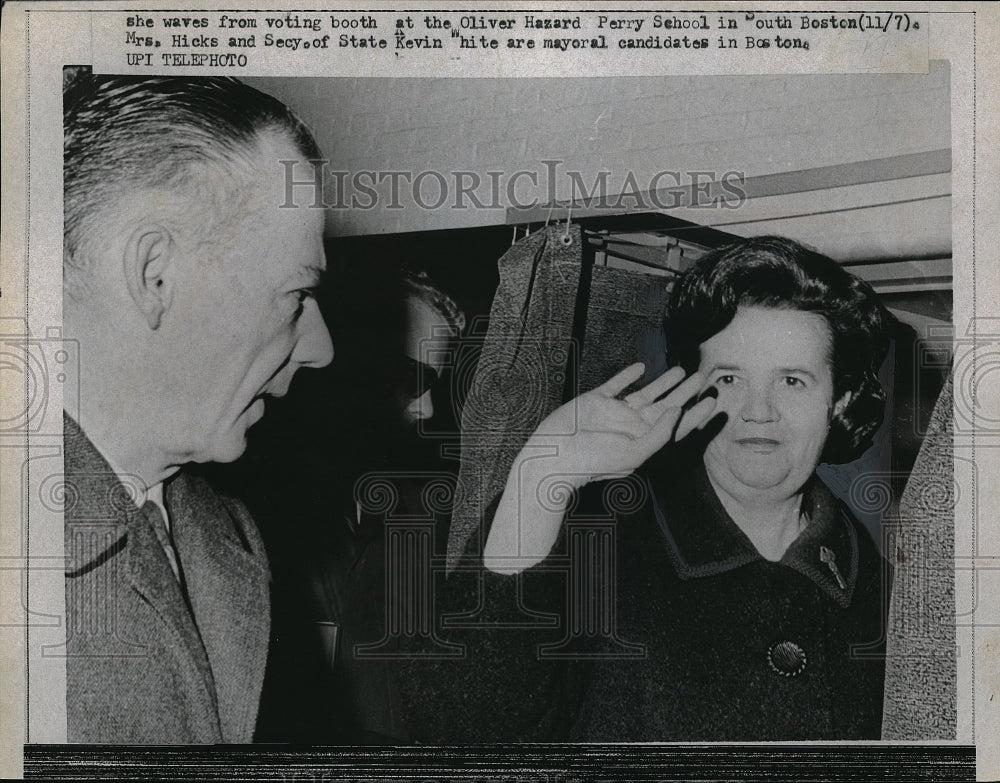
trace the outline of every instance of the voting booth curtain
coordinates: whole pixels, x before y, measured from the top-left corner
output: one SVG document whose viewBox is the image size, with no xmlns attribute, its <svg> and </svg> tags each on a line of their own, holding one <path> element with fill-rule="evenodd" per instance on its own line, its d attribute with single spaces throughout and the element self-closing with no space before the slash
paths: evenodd
<svg viewBox="0 0 1000 783">
<path fill-rule="evenodd" d="M 453 566 L 469 545 L 471 537 L 481 533 L 484 510 L 500 495 L 517 452 L 544 417 L 565 401 L 595 387 L 634 361 L 646 362 L 645 382 L 653 379 L 666 369 L 663 317 L 669 292 L 666 278 L 594 265 L 592 255 L 577 224 L 549 226 L 515 243 L 499 261 L 500 282 L 494 298 L 479 360 L 462 409 L 459 484 L 449 540 L 449 566 Z"/>
</svg>

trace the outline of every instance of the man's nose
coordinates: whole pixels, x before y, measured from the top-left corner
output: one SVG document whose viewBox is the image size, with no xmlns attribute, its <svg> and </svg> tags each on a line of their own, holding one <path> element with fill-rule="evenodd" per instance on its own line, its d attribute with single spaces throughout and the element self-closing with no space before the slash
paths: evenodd
<svg viewBox="0 0 1000 783">
<path fill-rule="evenodd" d="M 752 386 L 747 389 L 741 410 L 742 421 L 761 423 L 774 421 L 778 419 L 777 411 L 773 403 L 772 388 L 768 386 Z"/>
<path fill-rule="evenodd" d="M 293 352 L 292 360 L 303 366 L 316 367 L 323 367 L 329 364 L 334 356 L 334 348 L 330 334 L 318 306 L 315 302 L 309 302 L 303 313 L 300 337 Z"/>
<path fill-rule="evenodd" d="M 412 421 L 418 421 L 430 419 L 434 414 L 434 410 L 431 391 L 427 390 L 422 396 L 411 401 L 408 407 L 408 414 Z"/>
</svg>

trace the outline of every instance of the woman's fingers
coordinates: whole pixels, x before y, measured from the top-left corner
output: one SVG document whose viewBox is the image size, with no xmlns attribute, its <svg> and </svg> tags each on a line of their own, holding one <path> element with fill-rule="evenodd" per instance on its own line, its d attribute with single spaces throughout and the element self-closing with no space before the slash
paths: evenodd
<svg viewBox="0 0 1000 783">
<path fill-rule="evenodd" d="M 681 408 L 700 391 L 704 382 L 704 375 L 697 372 L 691 375 L 671 391 L 666 397 L 643 408 L 641 412 L 644 419 L 651 423 L 658 420 L 664 411 L 674 407 Z"/>
<path fill-rule="evenodd" d="M 676 406 L 662 409 L 659 418 L 653 423 L 643 441 L 644 460 L 666 445 L 672 438 L 678 421 L 683 413 L 681 406 Z"/>
<path fill-rule="evenodd" d="M 682 367 L 674 367 L 661 375 L 646 386 L 625 397 L 624 401 L 634 408 L 640 407 L 653 402 L 659 397 L 681 382 L 685 374 Z"/>
<path fill-rule="evenodd" d="M 695 401 L 704 384 L 705 376 L 697 372 L 685 378 L 683 368 L 673 368 L 642 388 L 620 400 L 614 397 L 641 376 L 645 366 L 638 362 L 624 369 L 584 398 L 590 398 L 578 408 L 580 430 L 587 430 L 593 435 L 616 439 L 624 436 L 631 441 L 631 445 L 616 441 L 619 445 L 615 447 L 609 439 L 606 446 L 616 452 L 624 447 L 642 461 L 673 439 L 679 440 L 706 422 L 715 410 L 716 398 L 707 395 Z"/>
<path fill-rule="evenodd" d="M 674 435 L 675 440 L 681 440 L 696 429 L 704 425 L 715 413 L 717 399 L 713 396 L 703 398 L 689 409 L 684 412 Z"/>
<path fill-rule="evenodd" d="M 605 397 L 615 397 L 622 391 L 637 380 L 642 377 L 645 367 L 643 363 L 639 362 L 631 365 L 625 368 L 593 391 Z"/>
<path fill-rule="evenodd" d="M 652 423 L 647 432 L 641 439 L 644 459 L 650 456 L 672 440 L 678 441 L 710 419 L 715 409 L 716 397 L 705 397 L 689 409 L 685 410 L 681 405 L 677 405 L 659 408 L 659 418 Z"/>
</svg>

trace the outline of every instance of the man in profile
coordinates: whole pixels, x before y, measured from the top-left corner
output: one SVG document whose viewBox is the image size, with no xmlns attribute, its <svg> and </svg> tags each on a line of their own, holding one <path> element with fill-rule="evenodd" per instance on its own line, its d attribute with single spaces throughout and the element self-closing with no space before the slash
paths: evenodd
<svg viewBox="0 0 1000 783">
<path fill-rule="evenodd" d="M 330 336 L 313 296 L 324 267 L 323 209 L 284 208 L 284 160 L 307 168 L 319 155 L 313 138 L 286 105 L 232 79 L 98 77 L 83 73 L 69 84 L 64 99 L 64 328 L 80 344 L 80 404 L 65 417 L 67 677 L 68 740 L 95 743 L 238 743 L 252 740 L 266 659 L 270 621 L 267 561 L 257 528 L 241 502 L 219 495 L 183 467 L 189 463 L 233 461 L 245 451 L 247 430 L 264 414 L 264 398 L 284 395 L 298 367 L 329 364 L 333 354 Z"/>
</svg>

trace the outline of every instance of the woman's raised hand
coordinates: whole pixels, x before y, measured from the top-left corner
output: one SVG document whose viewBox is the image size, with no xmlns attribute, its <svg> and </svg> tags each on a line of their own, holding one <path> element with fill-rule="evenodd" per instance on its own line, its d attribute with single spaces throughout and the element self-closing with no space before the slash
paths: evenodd
<svg viewBox="0 0 1000 783">
<path fill-rule="evenodd" d="M 510 472 L 484 550 L 484 561 L 491 570 L 507 574 L 515 574 L 539 562 L 549 553 L 557 537 L 565 508 L 552 504 L 553 496 L 568 501 L 568 493 L 547 491 L 555 483 L 580 487 L 591 481 L 631 473 L 671 440 L 679 440 L 708 421 L 715 408 L 715 398 L 709 395 L 695 400 L 706 379 L 699 372 L 686 377 L 682 368 L 673 368 L 642 388 L 620 399 L 621 392 L 641 377 L 645 367 L 640 363 L 631 365 L 600 386 L 560 406 L 542 421 L 519 453 Z"/>
<path fill-rule="evenodd" d="M 680 440 L 709 419 L 715 408 L 715 397 L 707 396 L 690 405 L 703 386 L 705 377 L 697 372 L 687 377 L 680 367 L 669 370 L 647 385 L 620 399 L 622 391 L 641 377 L 644 370 L 643 364 L 637 363 L 626 368 L 600 386 L 565 403 L 545 418 L 529 439 L 522 452 L 525 456 L 547 446 L 554 458 L 547 460 L 550 469 L 578 487 L 591 481 L 632 472 L 671 440 Z"/>
</svg>

